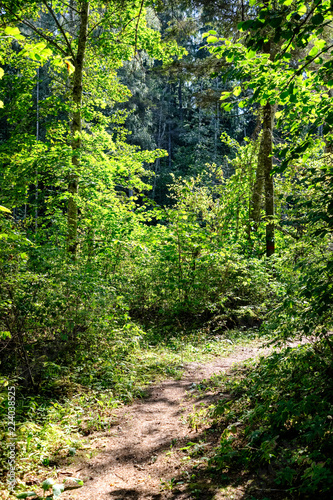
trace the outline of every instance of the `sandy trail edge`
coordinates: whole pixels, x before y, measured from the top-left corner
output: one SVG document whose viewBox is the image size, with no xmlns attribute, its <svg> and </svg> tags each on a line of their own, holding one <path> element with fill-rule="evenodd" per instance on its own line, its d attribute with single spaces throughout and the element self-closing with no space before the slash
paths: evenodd
<svg viewBox="0 0 333 500">
<path fill-rule="evenodd" d="M 84 479 L 84 486 L 78 490 L 65 491 L 61 498 L 87 500 L 111 499 L 160 500 L 170 498 L 187 499 L 194 498 L 188 492 L 173 494 L 167 490 L 161 490 L 161 481 L 167 482 L 173 477 L 178 476 L 186 466 L 179 456 L 170 457 L 166 454 L 175 443 L 185 446 L 187 442 L 200 438 L 200 432 L 193 432 L 184 422 L 184 417 L 193 410 L 194 400 L 186 397 L 192 385 L 219 373 L 228 371 L 234 364 L 267 353 L 271 350 L 255 347 L 238 348 L 226 358 L 218 358 L 208 363 L 188 363 L 181 380 L 167 380 L 150 388 L 150 394 L 146 399 L 135 401 L 132 405 L 116 410 L 118 425 L 107 432 L 96 434 L 100 453 L 89 461 L 73 467 L 72 473 Z M 208 405 L 213 396 L 208 394 L 201 398 L 200 402 Z"/>
</svg>

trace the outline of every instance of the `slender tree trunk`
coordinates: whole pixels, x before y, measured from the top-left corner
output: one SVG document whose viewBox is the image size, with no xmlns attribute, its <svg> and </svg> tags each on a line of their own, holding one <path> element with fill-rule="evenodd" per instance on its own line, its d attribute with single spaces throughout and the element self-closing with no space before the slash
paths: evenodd
<svg viewBox="0 0 333 500">
<path fill-rule="evenodd" d="M 182 96 L 182 91 L 181 80 L 179 80 L 178 89 L 179 108 L 180 116 L 180 120 L 182 126 L 183 123 L 183 113 Z"/>
<path fill-rule="evenodd" d="M 265 134 L 264 145 L 264 163 L 265 185 L 265 204 L 266 226 L 266 253 L 267 257 L 271 256 L 275 251 L 275 239 L 274 216 L 274 188 L 272 172 L 273 164 L 272 152 L 273 146 L 272 135 L 275 112 L 276 107 L 267 103 L 265 108 L 267 108 L 266 117 L 264 115 L 264 129 L 263 134 Z"/>
<path fill-rule="evenodd" d="M 256 231 L 259 225 L 263 188 L 265 188 L 265 204 L 266 226 L 266 254 L 269 258 L 275 251 L 274 222 L 274 187 L 272 173 L 272 169 L 273 165 L 272 161 L 273 139 L 272 135 L 276 106 L 271 104 L 267 101 L 262 110 L 263 114 L 262 121 L 262 133 L 259 150 L 256 178 L 250 205 L 249 236 L 252 230 Z M 263 52 L 269 55 L 270 59 L 274 61 L 274 52 L 270 39 L 263 45 Z M 264 6 L 268 8 L 268 0 L 264 0 Z"/>
<path fill-rule="evenodd" d="M 171 119 L 169 114 L 168 129 L 168 153 L 169 169 L 171 172 L 172 164 L 172 146 L 171 127 Z"/>
<path fill-rule="evenodd" d="M 252 194 L 250 201 L 249 220 L 250 228 L 250 232 L 257 231 L 260 219 L 261 208 L 264 183 L 265 176 L 264 175 L 264 145 L 267 138 L 264 130 L 263 130 L 260 142 L 256 172 L 255 180 L 254 182 Z M 264 123 L 263 126 L 264 129 Z"/>
<path fill-rule="evenodd" d="M 37 68 L 37 75 L 36 96 L 36 137 L 37 143 L 39 140 L 39 89 L 40 91 L 39 82 L 39 68 Z M 37 234 L 38 226 L 38 165 L 36 164 L 35 174 L 36 178 L 35 189 L 35 231 Z"/>
<path fill-rule="evenodd" d="M 159 148 L 160 150 L 165 130 L 165 122 L 162 128 L 162 106 L 160 109 L 158 127 L 157 144 L 158 150 Z M 154 169 L 155 174 L 153 180 L 152 199 L 155 200 L 156 194 L 157 175 L 158 175 L 160 168 L 160 158 L 155 159 L 155 171 Z"/>
<path fill-rule="evenodd" d="M 160 103 L 159 114 L 158 124 L 157 143 L 157 147 L 159 150 L 162 146 L 166 128 L 166 120 L 164 115 L 163 125 L 162 122 L 163 116 L 164 96 L 168 89 L 168 85 L 163 89 Z M 156 195 L 157 177 L 160 170 L 161 163 L 159 157 L 155 162 L 155 173 L 153 182 L 152 199 L 155 200 Z M 168 108 L 169 111 L 169 105 Z"/>
<path fill-rule="evenodd" d="M 260 219 L 260 215 L 262 203 L 262 196 L 265 187 L 265 209 L 267 225 L 266 226 L 266 253 L 268 257 L 273 254 L 275 250 L 274 239 L 274 193 L 273 178 L 271 174 L 272 168 L 272 132 L 275 113 L 275 108 L 268 101 L 263 108 L 262 133 L 259 149 L 256 176 L 250 203 L 250 232 L 257 231 Z"/>
<path fill-rule="evenodd" d="M 201 112 L 201 108 L 199 105 L 198 116 L 198 144 L 199 148 L 201 144 L 201 125 L 202 117 Z M 202 81 L 200 84 L 200 95 L 202 95 Z"/>
<path fill-rule="evenodd" d="M 220 102 L 219 100 L 216 104 L 215 116 L 214 133 L 214 154 L 213 159 L 215 163 L 217 160 L 217 145 L 220 133 Z M 217 80 L 217 84 L 216 88 L 218 93 L 219 87 L 219 81 L 217 77 L 216 82 Z"/>
<path fill-rule="evenodd" d="M 248 228 L 248 238 L 250 241 L 251 233 L 251 217 L 250 217 L 252 206 L 252 197 L 254 189 L 254 169 L 253 164 L 255 156 L 256 157 L 258 157 L 258 141 L 256 141 L 253 146 L 249 160 L 247 163 L 248 186 L 247 200 L 248 212 L 248 217 L 249 221 Z"/>
<path fill-rule="evenodd" d="M 262 139 L 264 142 L 263 146 L 264 164 L 265 188 L 265 204 L 266 226 L 266 256 L 269 257 L 275 253 L 275 238 L 274 215 L 274 186 L 272 173 L 273 163 L 273 159 L 272 155 L 273 149 L 273 133 L 274 119 L 277 106 L 267 102 L 264 108 L 263 127 L 263 135 Z M 275 59 L 274 48 L 270 40 L 264 44 L 264 51 L 269 54 L 271 60 Z M 266 8 L 269 8 L 269 4 L 268 0 L 264 0 L 264 4 Z"/>
<path fill-rule="evenodd" d="M 70 193 L 68 203 L 68 220 L 67 249 L 73 260 L 76 260 L 77 250 L 77 236 L 78 210 L 77 199 L 79 184 L 80 151 L 82 146 L 81 136 L 82 128 L 82 119 L 81 114 L 84 59 L 87 39 L 89 12 L 89 1 L 83 1 L 81 5 L 80 19 L 80 23 L 77 52 L 74 63 L 75 69 L 73 76 L 73 88 L 72 92 L 73 108 L 71 124 L 72 144 L 71 142 L 72 154 L 72 169 L 69 175 L 69 180 L 68 189 Z"/>
</svg>

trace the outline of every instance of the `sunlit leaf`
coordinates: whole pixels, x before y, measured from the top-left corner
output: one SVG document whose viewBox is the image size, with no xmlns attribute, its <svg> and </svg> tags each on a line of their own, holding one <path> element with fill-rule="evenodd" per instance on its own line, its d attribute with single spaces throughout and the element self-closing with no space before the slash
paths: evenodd
<svg viewBox="0 0 333 500">
<path fill-rule="evenodd" d="M 64 490 L 64 484 L 53 484 L 52 488 L 53 492 L 53 497 L 55 498 L 59 498 Z"/>
<path fill-rule="evenodd" d="M 213 43 L 217 42 L 218 38 L 216 36 L 210 35 L 211 36 L 208 36 L 206 41 L 208 42 L 206 43 Z"/>
<path fill-rule="evenodd" d="M 10 211 L 9 209 L 5 207 L 0 205 L 0 211 L 8 213 L 11 213 L 11 209 Z"/>
<path fill-rule="evenodd" d="M 242 90 L 240 86 L 237 86 L 233 91 L 233 95 L 237 97 L 238 96 L 240 95 Z"/>
<path fill-rule="evenodd" d="M 307 10 L 307 8 L 305 4 L 303 4 L 298 8 L 297 13 L 301 16 L 305 14 L 306 14 Z"/>
<path fill-rule="evenodd" d="M 42 487 L 44 491 L 48 490 L 49 489 L 53 486 L 54 482 L 55 481 L 51 478 L 46 479 L 42 484 Z"/>
</svg>

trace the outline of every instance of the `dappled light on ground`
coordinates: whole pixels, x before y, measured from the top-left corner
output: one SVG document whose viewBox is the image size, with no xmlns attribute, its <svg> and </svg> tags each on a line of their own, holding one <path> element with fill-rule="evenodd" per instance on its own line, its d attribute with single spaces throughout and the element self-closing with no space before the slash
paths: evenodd
<svg viewBox="0 0 333 500">
<path fill-rule="evenodd" d="M 117 418 L 118 425 L 107 432 L 96 434 L 96 441 L 99 452 L 95 458 L 76 466 L 85 481 L 84 487 L 76 492 L 65 492 L 65 498 L 96 499 L 127 499 L 200 498 L 206 499 L 223 498 L 212 478 L 200 478 L 207 464 L 203 455 L 217 444 L 218 434 L 208 426 L 196 425 L 195 418 L 205 408 L 223 395 L 204 391 L 205 386 L 199 383 L 213 375 L 225 372 L 235 363 L 245 360 L 258 354 L 259 348 L 240 348 L 229 358 L 215 360 L 207 364 L 191 363 L 186 367 L 185 373 L 181 380 L 168 380 L 152 388 L 148 397 L 118 411 Z M 242 498 L 243 489 L 239 484 L 235 489 L 236 498 Z"/>
</svg>

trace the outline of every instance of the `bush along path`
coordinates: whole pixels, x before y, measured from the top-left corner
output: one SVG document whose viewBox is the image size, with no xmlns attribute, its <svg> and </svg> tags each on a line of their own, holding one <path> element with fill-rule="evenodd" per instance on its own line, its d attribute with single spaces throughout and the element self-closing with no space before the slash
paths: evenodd
<svg viewBox="0 0 333 500">
<path fill-rule="evenodd" d="M 116 425 L 110 431 L 95 433 L 95 445 L 96 455 L 87 461 L 76 462 L 71 469 L 64 471 L 64 475 L 71 474 L 84 480 L 84 486 L 77 491 L 64 491 L 63 498 L 71 499 L 150 499 L 177 498 L 181 499 L 200 498 L 243 498 L 245 489 L 242 485 L 230 487 L 217 486 L 211 476 L 206 474 L 207 461 L 218 441 L 218 430 L 213 428 L 208 420 L 208 408 L 223 396 L 227 399 L 229 395 L 210 390 L 208 379 L 213 380 L 219 375 L 228 374 L 234 364 L 256 356 L 261 352 L 268 352 L 256 347 L 239 347 L 229 357 L 217 359 L 205 364 L 192 362 L 186 365 L 186 370 L 180 380 L 167 380 L 151 388 L 147 397 L 115 411 Z"/>
</svg>

